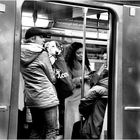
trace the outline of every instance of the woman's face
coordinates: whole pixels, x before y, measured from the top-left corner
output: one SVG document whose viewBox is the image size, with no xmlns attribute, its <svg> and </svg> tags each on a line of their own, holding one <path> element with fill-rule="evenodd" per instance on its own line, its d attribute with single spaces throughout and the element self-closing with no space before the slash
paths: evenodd
<svg viewBox="0 0 140 140">
<path fill-rule="evenodd" d="M 76 60 L 81 61 L 82 61 L 83 49 L 84 48 L 79 48 L 76 52 Z"/>
</svg>

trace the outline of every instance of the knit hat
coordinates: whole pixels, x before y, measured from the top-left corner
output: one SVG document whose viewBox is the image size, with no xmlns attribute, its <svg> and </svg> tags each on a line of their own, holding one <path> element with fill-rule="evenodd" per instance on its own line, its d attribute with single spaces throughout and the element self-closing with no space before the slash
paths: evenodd
<svg viewBox="0 0 140 140">
<path fill-rule="evenodd" d="M 39 35 L 40 37 L 40 35 L 45 37 L 46 36 L 48 35 L 44 32 L 46 31 L 39 27 L 32 27 L 28 29 L 25 34 L 25 39 L 29 39 L 31 37 Z"/>
</svg>

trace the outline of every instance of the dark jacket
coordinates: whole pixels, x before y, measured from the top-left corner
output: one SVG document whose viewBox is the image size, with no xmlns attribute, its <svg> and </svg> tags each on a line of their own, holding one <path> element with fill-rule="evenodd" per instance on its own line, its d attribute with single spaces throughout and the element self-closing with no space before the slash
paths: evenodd
<svg viewBox="0 0 140 140">
<path fill-rule="evenodd" d="M 85 119 L 82 126 L 81 133 L 81 138 L 84 139 L 100 139 L 100 134 L 101 136 L 102 129 L 104 118 L 107 102 L 107 99 L 105 98 L 99 98 L 101 99 L 97 99 L 94 104 L 89 104 L 92 106 L 89 106 L 90 110 L 89 115 L 85 117 Z"/>
<path fill-rule="evenodd" d="M 108 95 L 108 77 L 101 77 L 104 79 L 100 79 L 99 76 L 96 80 L 95 78 L 96 84 L 96 85 L 92 87 L 89 91 L 90 91 L 81 101 L 79 105 L 79 112 L 84 116 L 85 120 L 82 127 L 81 132 L 81 137 L 85 139 L 99 139 L 101 134 L 104 117 L 107 102 L 107 98 L 101 98 L 102 96 L 107 95 Z"/>
<path fill-rule="evenodd" d="M 63 101 L 66 98 L 72 95 L 73 94 L 72 89 L 72 85 L 69 73 L 67 68 L 66 63 L 62 54 L 58 56 L 57 59 L 53 65 L 54 69 L 55 69 L 56 81 L 55 85 L 57 92 L 59 100 Z"/>
</svg>

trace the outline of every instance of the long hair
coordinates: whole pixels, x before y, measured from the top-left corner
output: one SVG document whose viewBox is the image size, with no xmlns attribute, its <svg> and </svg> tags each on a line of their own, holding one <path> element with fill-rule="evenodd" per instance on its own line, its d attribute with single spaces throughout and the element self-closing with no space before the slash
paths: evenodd
<svg viewBox="0 0 140 140">
<path fill-rule="evenodd" d="M 75 43 L 72 43 L 67 52 L 66 57 L 65 55 L 65 60 L 67 64 L 71 70 L 74 68 L 74 60 L 76 60 L 76 52 L 78 49 L 83 47 L 82 43 L 78 42 L 73 42 Z M 85 54 L 85 64 L 88 70 L 90 71 L 90 66 L 89 68 L 90 64 L 87 56 L 87 51 Z"/>
</svg>

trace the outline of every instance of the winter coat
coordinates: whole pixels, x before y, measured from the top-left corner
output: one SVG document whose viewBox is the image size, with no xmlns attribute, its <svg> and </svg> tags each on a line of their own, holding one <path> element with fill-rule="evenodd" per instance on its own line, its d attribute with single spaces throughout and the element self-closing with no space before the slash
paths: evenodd
<svg viewBox="0 0 140 140">
<path fill-rule="evenodd" d="M 81 132 L 81 138 L 84 139 L 99 139 L 101 134 L 103 122 L 104 121 L 104 117 L 107 103 L 107 98 L 100 98 L 105 95 L 106 97 L 108 94 L 108 77 L 102 78 L 104 79 L 97 78 L 97 75 L 94 76 L 95 80 L 93 81 L 98 81 L 95 86 L 92 87 L 88 92 L 86 96 L 82 99 L 79 105 L 79 112 L 84 116 L 85 120 L 82 127 Z"/>
<path fill-rule="evenodd" d="M 43 108 L 47 108 L 55 106 L 59 104 L 59 102 L 57 96 L 56 90 L 53 84 L 55 81 L 55 77 L 49 58 L 48 53 L 45 51 L 43 51 L 43 47 L 40 45 L 33 43 L 29 43 L 21 45 L 21 70 L 25 84 L 25 91 L 24 89 L 25 97 L 25 102 L 27 106 L 32 107 Z"/>
</svg>

